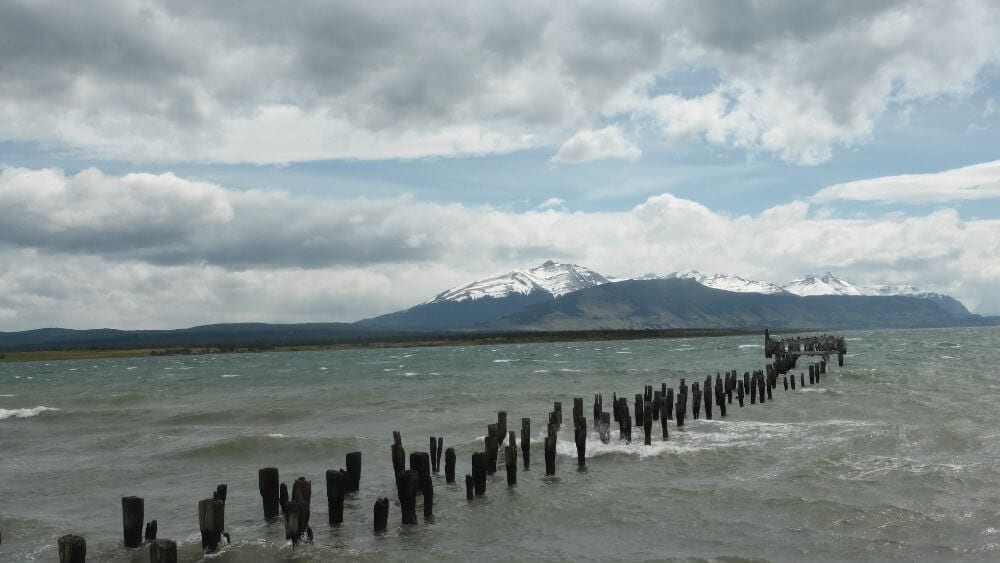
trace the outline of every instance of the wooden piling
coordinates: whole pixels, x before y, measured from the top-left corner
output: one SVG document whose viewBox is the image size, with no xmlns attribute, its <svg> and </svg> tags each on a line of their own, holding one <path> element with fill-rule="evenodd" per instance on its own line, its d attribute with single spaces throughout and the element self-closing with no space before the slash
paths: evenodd
<svg viewBox="0 0 1000 563">
<path fill-rule="evenodd" d="M 147 523 L 145 527 L 143 536 L 145 542 L 149 543 L 157 539 L 157 531 L 158 525 L 157 520 L 154 519 Z"/>
<path fill-rule="evenodd" d="M 341 524 L 343 521 L 344 501 L 347 490 L 349 478 L 348 474 L 342 470 L 327 470 L 325 474 L 328 504 L 329 521 L 329 525 L 334 526 Z"/>
<path fill-rule="evenodd" d="M 664 403 L 660 410 L 660 417 L 659 419 L 661 428 L 662 438 L 665 441 L 669 439 L 668 423 L 670 419 L 670 416 L 667 408 L 666 407 L 666 400 L 667 400 L 665 396 L 661 396 L 661 399 Z"/>
<path fill-rule="evenodd" d="M 484 452 L 477 452 L 472 454 L 472 475 L 474 480 L 475 496 L 481 496 L 485 494 L 487 471 L 487 454 Z"/>
<path fill-rule="evenodd" d="M 644 419 L 643 407 L 644 405 L 644 398 L 643 394 L 635 394 L 634 399 L 634 408 L 635 426 L 642 426 Z"/>
<path fill-rule="evenodd" d="M 586 418 L 581 416 L 575 422 L 574 434 L 578 458 L 578 467 L 585 467 L 586 462 L 585 460 L 587 429 L 587 422 Z"/>
<path fill-rule="evenodd" d="M 437 440 L 435 436 L 431 436 L 429 440 L 430 444 L 429 449 L 429 456 L 431 468 L 431 471 L 435 473 L 439 472 L 436 462 L 437 458 Z"/>
<path fill-rule="evenodd" d="M 652 403 L 649 401 L 644 401 L 642 414 L 643 413 L 644 418 L 642 423 L 644 435 L 644 444 L 647 446 L 651 446 L 653 412 Z"/>
<path fill-rule="evenodd" d="M 659 420 L 660 416 L 660 412 L 663 402 L 663 398 L 659 390 L 654 390 L 652 399 L 649 406 L 652 410 L 652 418 L 654 421 Z"/>
<path fill-rule="evenodd" d="M 299 477 L 293 484 L 291 500 L 304 500 L 308 505 L 311 501 L 311 480 L 307 480 L 303 477 Z"/>
<path fill-rule="evenodd" d="M 593 420 L 598 421 L 600 420 L 600 417 L 603 410 L 603 398 L 601 394 L 595 394 L 594 397 L 593 414 L 592 412 Z"/>
<path fill-rule="evenodd" d="M 719 375 L 717 374 L 714 387 L 716 404 L 720 410 L 720 416 L 726 417 L 726 400 L 723 381 Z"/>
<path fill-rule="evenodd" d="M 419 475 L 417 471 L 411 469 L 403 471 L 399 474 L 397 488 L 400 493 L 401 518 L 402 524 L 406 525 L 417 524 L 416 509 L 416 499 Z"/>
<path fill-rule="evenodd" d="M 423 485 L 430 477 L 431 472 L 430 465 L 430 455 L 426 452 L 414 452 L 410 454 L 410 469 L 416 472 L 418 476 L 416 487 L 416 494 L 421 494 L 423 490 Z"/>
<path fill-rule="evenodd" d="M 142 498 L 134 496 L 127 496 L 121 498 L 123 529 L 123 536 L 124 546 L 128 548 L 136 548 L 141 546 L 143 540 L 142 536 L 144 521 L 144 503 Z"/>
<path fill-rule="evenodd" d="M 423 513 L 425 522 L 433 518 L 434 493 L 433 482 L 429 471 L 427 474 L 419 476 L 420 482 L 420 489 L 423 499 Z"/>
<path fill-rule="evenodd" d="M 812 385 L 815 383 L 815 378 L 814 373 L 815 367 L 812 363 L 808 366 L 809 380 L 809 384 Z"/>
<path fill-rule="evenodd" d="M 693 382 L 691 387 L 692 399 L 692 416 L 694 420 L 699 420 L 702 392 L 698 382 Z"/>
<path fill-rule="evenodd" d="M 450 447 L 445 451 L 445 467 L 446 483 L 455 483 L 455 474 L 456 454 L 454 448 Z"/>
<path fill-rule="evenodd" d="M 510 444 L 505 447 L 505 462 L 507 481 L 508 487 L 516 486 L 517 482 L 517 449 L 516 445 Z"/>
<path fill-rule="evenodd" d="M 158 539 L 149 543 L 149 557 L 150 563 L 177 563 L 177 546 L 175 541 L 167 539 Z"/>
<path fill-rule="evenodd" d="M 544 452 L 546 471 L 547 476 L 555 475 L 555 464 L 556 442 L 554 437 L 550 435 L 545 438 L 544 447 Z"/>
<path fill-rule="evenodd" d="M 61 536 L 58 540 L 58 551 L 60 563 L 85 563 L 86 559 L 86 542 L 84 538 L 80 536 L 68 534 Z"/>
<path fill-rule="evenodd" d="M 667 389 L 665 394 L 666 396 L 665 402 L 667 414 L 668 419 L 674 419 L 674 402 L 675 400 L 673 388 Z"/>
<path fill-rule="evenodd" d="M 466 473 L 465 480 L 467 499 L 470 501 L 474 499 L 474 493 L 475 489 L 473 476 Z"/>
<path fill-rule="evenodd" d="M 521 419 L 521 446 L 524 470 L 529 470 L 530 464 L 530 418 L 525 417 Z"/>
<path fill-rule="evenodd" d="M 278 516 L 279 512 L 279 478 L 278 469 L 274 467 L 260 468 L 258 473 L 259 491 L 262 498 L 262 503 L 265 520 Z"/>
<path fill-rule="evenodd" d="M 703 394 L 706 420 L 712 420 L 713 418 L 712 406 L 713 402 L 713 393 L 712 380 L 711 376 L 707 376 L 704 383 Z"/>
<path fill-rule="evenodd" d="M 756 373 L 754 373 L 750 380 L 750 404 L 752 405 L 756 404 L 757 394 Z"/>
<path fill-rule="evenodd" d="M 561 426 L 563 421 L 562 416 L 562 402 L 554 402 L 553 407 L 553 412 L 555 412 L 557 416 L 557 424 Z"/>
<path fill-rule="evenodd" d="M 204 552 L 209 553 L 216 551 L 221 541 L 225 525 L 225 505 L 222 501 L 214 499 L 203 499 L 198 503 L 199 525 L 201 536 L 201 544 Z"/>
<path fill-rule="evenodd" d="M 391 452 L 394 474 L 397 475 L 405 470 L 406 460 L 405 450 L 401 443 L 393 443 L 391 447 Z"/>
<path fill-rule="evenodd" d="M 359 492 L 361 475 L 362 461 L 362 454 L 358 451 L 346 453 L 345 461 L 347 482 L 346 483 L 346 492 Z"/>
<path fill-rule="evenodd" d="M 281 483 L 279 487 L 279 503 L 281 510 L 282 515 L 287 515 L 287 507 L 289 500 L 289 494 L 287 486 L 285 483 Z"/>
<path fill-rule="evenodd" d="M 611 425 L 610 413 L 602 412 L 599 415 L 599 422 L 598 426 L 600 439 L 602 443 L 606 444 L 610 443 L 610 423 Z"/>
<path fill-rule="evenodd" d="M 287 511 L 285 517 L 285 530 L 286 540 L 292 540 L 293 546 L 300 541 L 305 534 L 307 537 L 312 534 L 309 529 L 310 507 L 309 503 L 302 499 L 293 499 L 288 504 Z"/>
<path fill-rule="evenodd" d="M 374 533 L 384 533 L 387 528 L 387 524 L 389 509 L 389 499 L 384 497 L 379 497 L 375 502 L 373 507 L 374 517 L 374 522 L 373 529 Z"/>
<path fill-rule="evenodd" d="M 507 411 L 498 411 L 497 416 L 497 443 L 498 447 L 502 447 L 507 434 Z"/>
</svg>

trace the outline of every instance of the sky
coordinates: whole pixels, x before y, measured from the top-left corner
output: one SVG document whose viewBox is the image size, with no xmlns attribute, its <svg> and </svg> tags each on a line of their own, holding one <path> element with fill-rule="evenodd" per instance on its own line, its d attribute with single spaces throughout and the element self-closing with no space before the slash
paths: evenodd
<svg viewBox="0 0 1000 563">
<path fill-rule="evenodd" d="M 953 295 L 975 313 L 1000 315 L 1000 32 L 1000 3 L 993 1 L 851 1 L 704 0 L 649 2 L 394 2 L 131 0 L 61 2 L 9 0 L 0 4 L 0 332 L 48 327 L 174 328 L 219 322 L 304 322 L 351 321 L 409 307 L 457 284 L 551 259 L 582 265 L 616 278 L 693 269 L 781 283 L 827 270 L 859 284 L 904 283 Z"/>
</svg>

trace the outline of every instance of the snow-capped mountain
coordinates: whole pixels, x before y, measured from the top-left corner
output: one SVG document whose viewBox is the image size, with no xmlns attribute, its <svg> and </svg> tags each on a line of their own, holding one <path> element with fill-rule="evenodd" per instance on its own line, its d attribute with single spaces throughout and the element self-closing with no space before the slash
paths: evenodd
<svg viewBox="0 0 1000 563">
<path fill-rule="evenodd" d="M 747 279 L 736 275 L 720 274 L 704 274 L 696 270 L 686 270 L 674 272 L 663 277 L 662 279 L 669 279 L 676 278 L 691 279 L 703 285 L 711 288 L 740 293 L 752 293 L 771 294 L 784 293 L 785 290 L 773 283 Z"/>
<path fill-rule="evenodd" d="M 892 285 L 863 285 L 850 282 L 828 272 L 821 276 L 809 275 L 792 281 L 782 286 L 785 291 L 802 296 L 825 295 L 884 296 L 910 296 L 926 298 L 937 298 L 948 297 L 942 294 L 924 291 L 908 284 Z"/>
<path fill-rule="evenodd" d="M 502 298 L 517 294 L 528 295 L 538 293 L 547 293 L 555 297 L 585 288 L 609 283 L 609 279 L 600 274 L 589 269 L 575 264 L 562 264 L 549 260 L 537 267 L 526 270 L 517 270 L 481 279 L 468 284 L 447 290 L 428 300 L 425 304 L 474 300 L 486 297 Z"/>
<path fill-rule="evenodd" d="M 821 276 L 811 274 L 787 283 L 782 286 L 785 291 L 801 296 L 832 295 L 843 295 L 858 296 L 867 294 L 864 289 L 838 277 L 828 272 Z"/>
</svg>

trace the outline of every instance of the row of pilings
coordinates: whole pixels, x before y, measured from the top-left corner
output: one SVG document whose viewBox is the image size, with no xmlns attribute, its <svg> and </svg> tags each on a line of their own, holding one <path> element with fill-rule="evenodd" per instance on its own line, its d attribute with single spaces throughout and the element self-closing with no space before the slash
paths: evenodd
<svg viewBox="0 0 1000 563">
<path fill-rule="evenodd" d="M 657 390 L 650 384 L 630 399 L 613 392 L 609 410 L 605 407 L 603 394 L 595 394 L 591 417 L 599 441 L 607 445 L 613 440 L 612 423 L 617 425 L 617 441 L 632 444 L 634 430 L 646 446 L 652 445 L 659 424 L 659 440 L 668 441 L 672 430 L 682 432 L 689 416 L 694 420 L 727 417 L 731 409 L 772 402 L 780 381 L 782 391 L 792 391 L 820 383 L 828 365 L 825 358 L 808 365 L 808 372 L 788 375 L 775 364 L 767 364 L 765 370 L 739 373 L 735 370 L 689 383 L 682 377 L 676 390 L 663 382 Z M 407 457 L 400 431 L 393 431 L 390 453 L 401 525 L 416 525 L 418 505 L 425 522 L 433 520 L 435 491 L 433 475 L 441 472 L 443 458 L 446 484 L 455 483 L 457 456 L 453 447 L 445 448 L 443 436 L 430 436 L 428 451 L 413 451 Z M 488 423 L 482 449 L 471 454 L 469 473 L 464 476 L 467 501 L 473 502 L 486 494 L 488 477 L 503 467 L 508 488 L 517 485 L 519 464 L 524 472 L 531 469 L 531 418 L 521 418 L 520 433 L 507 429 L 507 411 L 498 411 L 496 423 Z M 293 546 L 314 540 L 310 519 L 312 481 L 300 476 L 292 482 L 291 490 L 281 481 L 277 467 L 264 467 L 257 472 L 263 517 L 269 522 L 283 522 L 286 540 Z M 147 543 L 151 563 L 176 563 L 178 547 L 173 540 L 157 538 L 157 520 L 144 524 L 144 499 L 133 496 L 121 498 L 124 547 L 138 548 Z M 345 496 L 359 494 L 362 475 L 362 452 L 346 453 L 344 468 L 327 470 L 325 476 L 329 527 L 343 524 Z M 198 501 L 198 518 L 203 553 L 212 554 L 231 542 L 230 534 L 225 531 L 225 509 L 229 486 L 221 483 L 209 498 Z M 557 434 L 564 426 L 562 402 L 555 402 L 547 417 L 543 445 L 545 476 L 555 475 Z M 584 398 L 576 397 L 570 415 L 579 468 L 585 468 L 588 436 L 588 419 L 584 415 Z M 57 540 L 60 563 L 80 563 L 86 561 L 86 540 L 78 535 L 64 535 Z M 388 529 L 390 500 L 381 496 L 374 501 L 373 533 L 382 534 Z"/>
</svg>

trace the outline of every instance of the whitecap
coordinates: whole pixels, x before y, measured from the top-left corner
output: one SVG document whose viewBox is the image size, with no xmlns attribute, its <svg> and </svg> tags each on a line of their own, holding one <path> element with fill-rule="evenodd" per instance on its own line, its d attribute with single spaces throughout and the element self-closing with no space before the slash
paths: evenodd
<svg viewBox="0 0 1000 563">
<path fill-rule="evenodd" d="M 318 369 L 324 371 L 329 369 L 325 366 L 320 366 Z"/>
<path fill-rule="evenodd" d="M 940 359 L 956 359 L 955 357 L 948 355 L 942 355 L 941 354 Z"/>
<path fill-rule="evenodd" d="M 284 438 L 287 436 L 286 435 L 279 433 L 270 433 L 266 434 L 266 437 L 271 438 Z"/>
<path fill-rule="evenodd" d="M 409 377 L 415 376 L 419 374 L 418 372 L 414 372 L 406 371 L 408 372 L 404 372 L 403 375 Z"/>
<path fill-rule="evenodd" d="M 221 377 L 224 378 L 230 378 L 241 377 L 241 374 L 222 374 Z"/>
<path fill-rule="evenodd" d="M 551 370 L 543 369 L 537 369 L 539 370 L 534 370 L 533 373 L 549 373 L 550 371 Z"/>
<path fill-rule="evenodd" d="M 763 345 L 759 344 L 742 344 L 738 346 L 740 349 L 753 348 L 763 348 Z"/>
<path fill-rule="evenodd" d="M 16 397 L 16 395 L 10 394 L 0 394 L 0 398 L 7 398 Z"/>
<path fill-rule="evenodd" d="M 127 370 L 133 370 L 137 369 L 137 366 L 130 366 L 125 368 Z M 95 365 L 94 367 L 96 367 Z"/>
<path fill-rule="evenodd" d="M 583 370 L 566 368 L 561 368 L 560 371 L 562 372 L 566 372 L 575 373 L 580 372 Z"/>
<path fill-rule="evenodd" d="M 492 360 L 494 364 L 495 363 L 506 363 L 517 362 L 521 360 L 516 358 L 512 359 L 502 358 L 500 359 L 496 359 Z"/>
<path fill-rule="evenodd" d="M 44 406 L 38 406 L 33 408 L 7 409 L 0 409 L 0 420 L 4 420 L 10 418 L 28 418 L 37 416 L 41 413 L 47 411 L 57 411 L 61 409 Z"/>
</svg>

